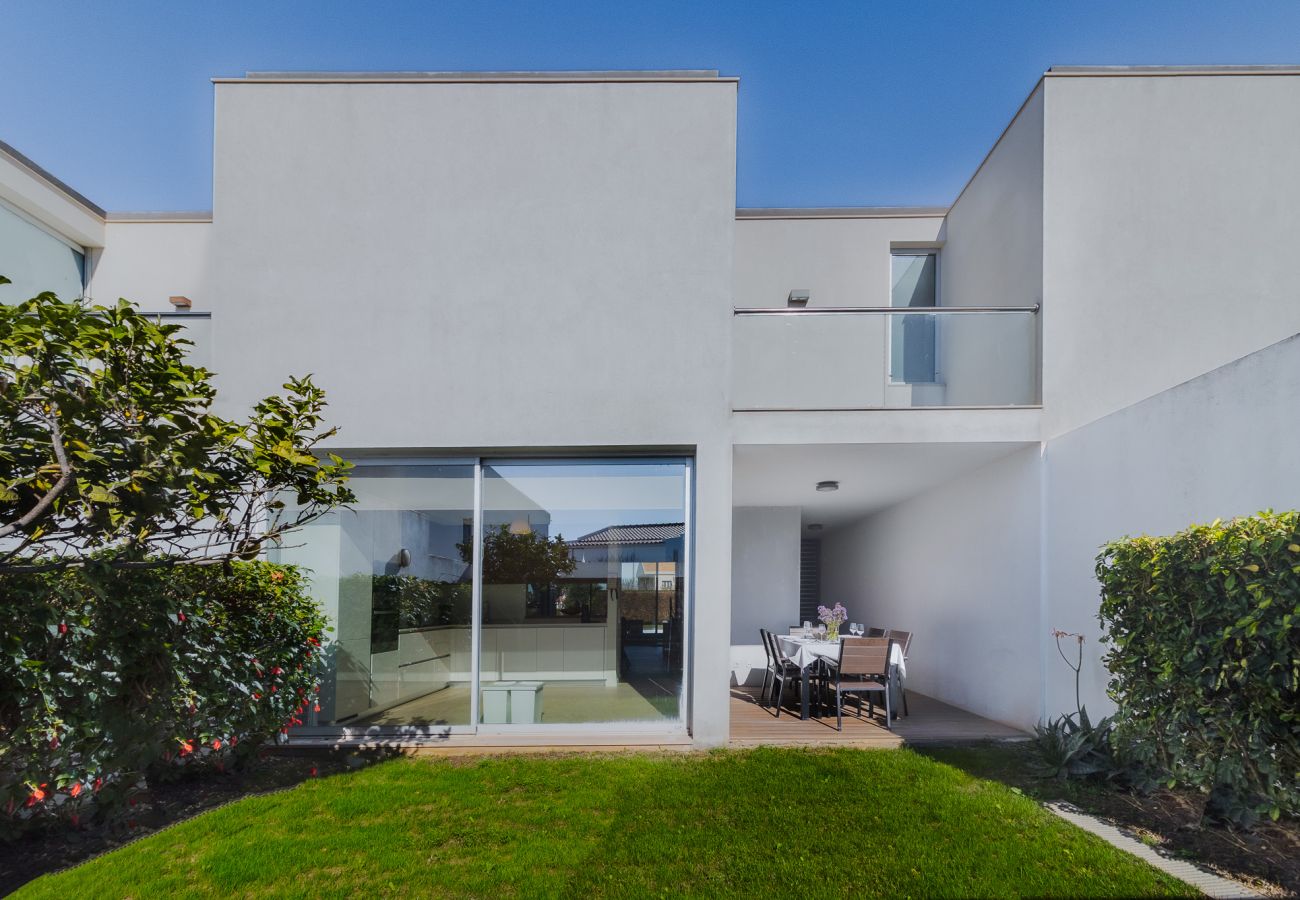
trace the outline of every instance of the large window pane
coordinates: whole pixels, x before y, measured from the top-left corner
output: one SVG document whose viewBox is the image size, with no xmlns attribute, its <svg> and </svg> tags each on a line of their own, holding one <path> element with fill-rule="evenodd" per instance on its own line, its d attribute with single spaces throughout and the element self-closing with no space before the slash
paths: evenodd
<svg viewBox="0 0 1300 900">
<path fill-rule="evenodd" d="M 84 253 L 70 247 L 0 202 L 0 274 L 10 279 L 12 284 L 0 285 L 0 303 L 18 303 L 45 291 L 52 291 L 65 301 L 82 297 L 85 272 Z"/>
<path fill-rule="evenodd" d="M 281 551 L 281 559 L 310 568 L 313 592 L 334 624 L 325 655 L 327 664 L 318 723 L 366 726 L 461 725 L 470 724 L 471 681 L 473 465 L 359 465 L 349 485 L 358 498 L 351 509 L 334 513 L 309 527 L 298 548 Z"/>
<path fill-rule="evenodd" d="M 483 468 L 482 677 L 481 721 L 490 724 L 531 724 L 668 720 L 679 716 L 682 673 L 686 466 L 679 462 L 546 462 L 485 464 Z"/>
</svg>

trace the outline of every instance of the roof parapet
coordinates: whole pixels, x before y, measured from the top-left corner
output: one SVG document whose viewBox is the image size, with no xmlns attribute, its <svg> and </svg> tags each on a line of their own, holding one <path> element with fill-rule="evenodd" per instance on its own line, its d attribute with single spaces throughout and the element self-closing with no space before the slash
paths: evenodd
<svg viewBox="0 0 1300 900">
<path fill-rule="evenodd" d="M 1300 65 L 1220 65 L 1198 66 L 1136 66 L 1053 66 L 1044 73 L 1044 77 L 1134 77 L 1138 76 L 1153 77 L 1191 76 L 1300 75 Z"/>
<path fill-rule="evenodd" d="M 217 77 L 210 80 L 216 84 L 239 83 L 444 83 L 653 83 L 738 82 L 740 78 L 720 76 L 717 70 L 610 70 L 606 71 L 509 71 L 458 72 L 420 71 L 396 72 L 251 71 L 240 77 Z"/>
<path fill-rule="evenodd" d="M 810 208 L 737 208 L 736 213 L 737 220 L 790 219 L 864 219 L 887 218 L 940 218 L 947 214 L 948 207 L 814 207 Z"/>
</svg>

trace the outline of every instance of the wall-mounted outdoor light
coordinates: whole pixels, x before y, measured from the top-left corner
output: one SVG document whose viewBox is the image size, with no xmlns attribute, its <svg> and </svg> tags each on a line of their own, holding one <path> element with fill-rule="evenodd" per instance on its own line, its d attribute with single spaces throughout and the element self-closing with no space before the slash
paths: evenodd
<svg viewBox="0 0 1300 900">
<path fill-rule="evenodd" d="M 406 548 L 400 548 L 397 558 L 397 561 L 399 568 L 406 568 L 410 566 L 412 558 L 410 551 Z"/>
<path fill-rule="evenodd" d="M 833 492 L 838 490 L 839 486 L 839 482 L 834 480 L 819 481 L 816 486 L 816 490 L 819 492 Z"/>
<path fill-rule="evenodd" d="M 810 299 L 810 291 L 806 289 L 794 289 L 789 292 L 787 300 L 787 306 L 791 308 L 802 308 L 806 307 Z"/>
</svg>

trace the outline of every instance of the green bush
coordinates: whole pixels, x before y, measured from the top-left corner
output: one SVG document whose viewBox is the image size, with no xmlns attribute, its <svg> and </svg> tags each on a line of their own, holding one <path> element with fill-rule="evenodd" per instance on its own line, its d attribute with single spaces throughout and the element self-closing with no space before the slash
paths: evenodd
<svg viewBox="0 0 1300 900">
<path fill-rule="evenodd" d="M 1126 538 L 1106 545 L 1096 561 L 1102 596 L 1100 616 L 1109 646 L 1104 658 L 1111 675 L 1108 691 L 1119 707 L 1114 719 L 1116 736 L 1142 764 L 1169 772 L 1170 782 L 1198 788 L 1208 796 L 1208 812 L 1246 824 L 1261 813 L 1275 817 L 1300 812 L 1300 512 L 1262 513 L 1255 516 L 1197 526 L 1171 536 Z"/>
<path fill-rule="evenodd" d="M 240 763 L 267 741 L 278 739 L 316 700 L 315 658 L 326 623 L 295 568 L 260 562 L 242 562 L 221 566 L 181 566 L 132 570 L 96 567 L 0 577 L 0 833 L 11 834 L 58 818 L 76 824 L 129 806 L 147 784 L 195 766 L 223 767 Z"/>
</svg>

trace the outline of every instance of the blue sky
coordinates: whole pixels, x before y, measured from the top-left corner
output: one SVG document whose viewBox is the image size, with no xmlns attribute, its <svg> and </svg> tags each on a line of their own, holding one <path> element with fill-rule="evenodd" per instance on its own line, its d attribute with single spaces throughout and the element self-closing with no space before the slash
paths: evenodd
<svg viewBox="0 0 1300 900">
<path fill-rule="evenodd" d="M 207 209 L 211 203 L 212 87 L 208 79 L 256 70 L 446 70 L 708 68 L 739 77 L 738 206 L 788 206 L 945 204 L 950 202 L 1041 74 L 1051 64 L 1300 64 L 1300 2 L 902 2 L 894 3 L 640 2 L 310 2 L 65 2 L 0 0 L 0 137 L 109 210 Z"/>
</svg>

